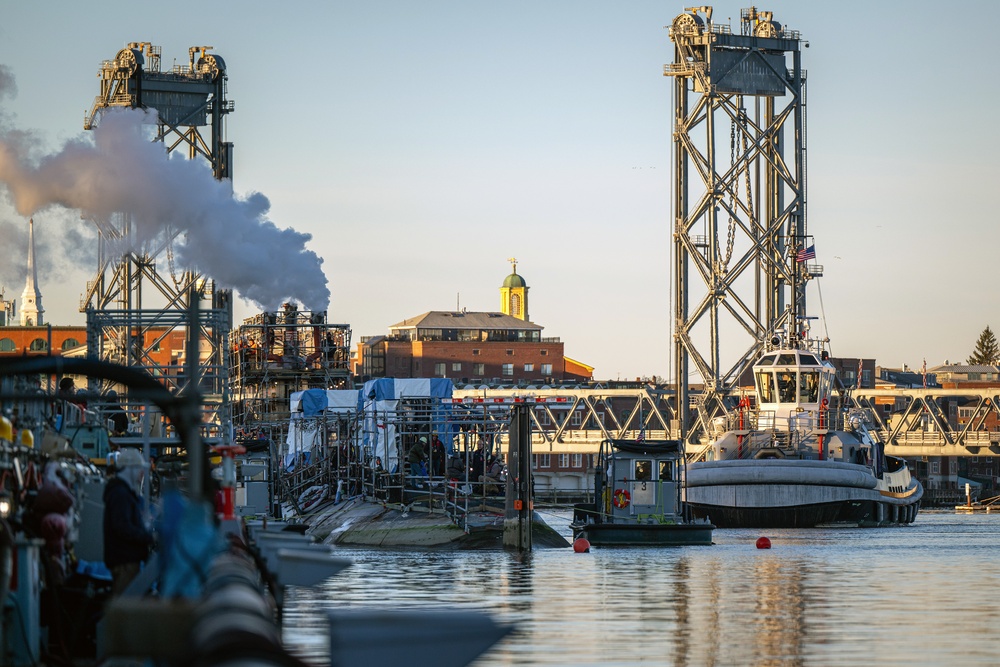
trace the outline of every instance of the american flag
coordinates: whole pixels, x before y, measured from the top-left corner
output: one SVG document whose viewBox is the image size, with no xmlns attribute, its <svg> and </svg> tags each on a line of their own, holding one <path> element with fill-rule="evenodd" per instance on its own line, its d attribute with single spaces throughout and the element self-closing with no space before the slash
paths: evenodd
<svg viewBox="0 0 1000 667">
<path fill-rule="evenodd" d="M 645 439 L 645 431 L 644 427 L 645 426 L 641 427 L 636 439 L 639 442 L 643 442 Z"/>
<path fill-rule="evenodd" d="M 862 388 L 863 364 L 863 359 L 859 359 L 857 377 L 857 388 Z"/>
<path fill-rule="evenodd" d="M 802 262 L 806 261 L 810 259 L 815 259 L 816 255 L 814 245 L 811 245 L 806 248 L 801 249 L 797 254 L 796 259 L 797 262 Z"/>
</svg>

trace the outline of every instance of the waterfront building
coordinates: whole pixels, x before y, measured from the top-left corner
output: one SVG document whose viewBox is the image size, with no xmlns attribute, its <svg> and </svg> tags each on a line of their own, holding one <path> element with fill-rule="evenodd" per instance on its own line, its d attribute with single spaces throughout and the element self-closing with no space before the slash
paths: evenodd
<svg viewBox="0 0 1000 667">
<path fill-rule="evenodd" d="M 392 377 L 397 378 L 440 377 L 449 378 L 458 385 L 586 382 L 593 378 L 593 367 L 565 356 L 563 341 L 558 338 L 542 336 L 543 327 L 528 320 L 528 284 L 516 271 L 516 260 L 512 259 L 513 271 L 501 284 L 501 312 L 431 311 L 401 321 L 389 327 L 388 335 L 362 337 L 355 360 L 355 375 L 363 378 Z"/>
</svg>

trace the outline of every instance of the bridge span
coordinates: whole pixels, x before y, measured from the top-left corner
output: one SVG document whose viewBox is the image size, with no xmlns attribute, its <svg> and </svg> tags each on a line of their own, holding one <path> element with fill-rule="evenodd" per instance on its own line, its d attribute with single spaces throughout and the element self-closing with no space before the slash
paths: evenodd
<svg viewBox="0 0 1000 667">
<path fill-rule="evenodd" d="M 456 388 L 454 395 L 458 399 L 496 401 L 530 398 L 537 401 L 532 414 L 533 447 L 537 453 L 597 453 L 601 441 L 606 438 L 635 438 L 641 433 L 651 439 L 678 437 L 679 430 L 674 407 L 673 389 L 645 385 L 626 388 L 588 387 L 562 387 Z M 846 396 L 847 410 L 863 410 L 872 430 L 885 442 L 887 454 L 903 457 L 1000 456 L 1000 387 L 981 388 L 851 389 Z M 690 447 L 704 447 L 704 442 Z"/>
</svg>

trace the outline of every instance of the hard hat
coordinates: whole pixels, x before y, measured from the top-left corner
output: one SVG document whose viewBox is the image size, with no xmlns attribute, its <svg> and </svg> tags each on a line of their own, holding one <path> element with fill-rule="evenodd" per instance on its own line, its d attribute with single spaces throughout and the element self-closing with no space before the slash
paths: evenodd
<svg viewBox="0 0 1000 667">
<path fill-rule="evenodd" d="M 427 444 L 427 439 L 425 436 L 421 436 L 418 441 L 421 443 L 426 444 Z"/>
<path fill-rule="evenodd" d="M 21 429 L 19 436 L 20 444 L 25 447 L 29 448 L 33 448 L 34 444 L 34 437 L 33 433 L 30 429 L 24 428 L 26 429 Z"/>
<path fill-rule="evenodd" d="M 7 418 L 3 416 L 0 416 L 0 440 L 4 440 L 13 443 L 13 429 L 11 421 Z"/>
<path fill-rule="evenodd" d="M 123 448 L 118 453 L 116 460 L 117 467 L 122 468 L 130 466 L 135 466 L 146 467 L 146 462 L 141 452 L 133 448 Z"/>
</svg>

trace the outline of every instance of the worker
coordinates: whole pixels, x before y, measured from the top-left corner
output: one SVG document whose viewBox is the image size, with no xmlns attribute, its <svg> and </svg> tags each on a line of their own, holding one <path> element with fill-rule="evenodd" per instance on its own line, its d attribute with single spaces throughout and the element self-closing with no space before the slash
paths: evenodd
<svg viewBox="0 0 1000 667">
<path fill-rule="evenodd" d="M 149 466 L 140 452 L 133 448 L 122 448 L 117 457 L 118 474 L 107 483 L 104 493 L 104 562 L 113 575 L 112 595 L 116 596 L 122 593 L 137 575 L 148 558 L 154 542 L 154 534 L 149 525 L 144 501 L 140 493 Z"/>
</svg>

